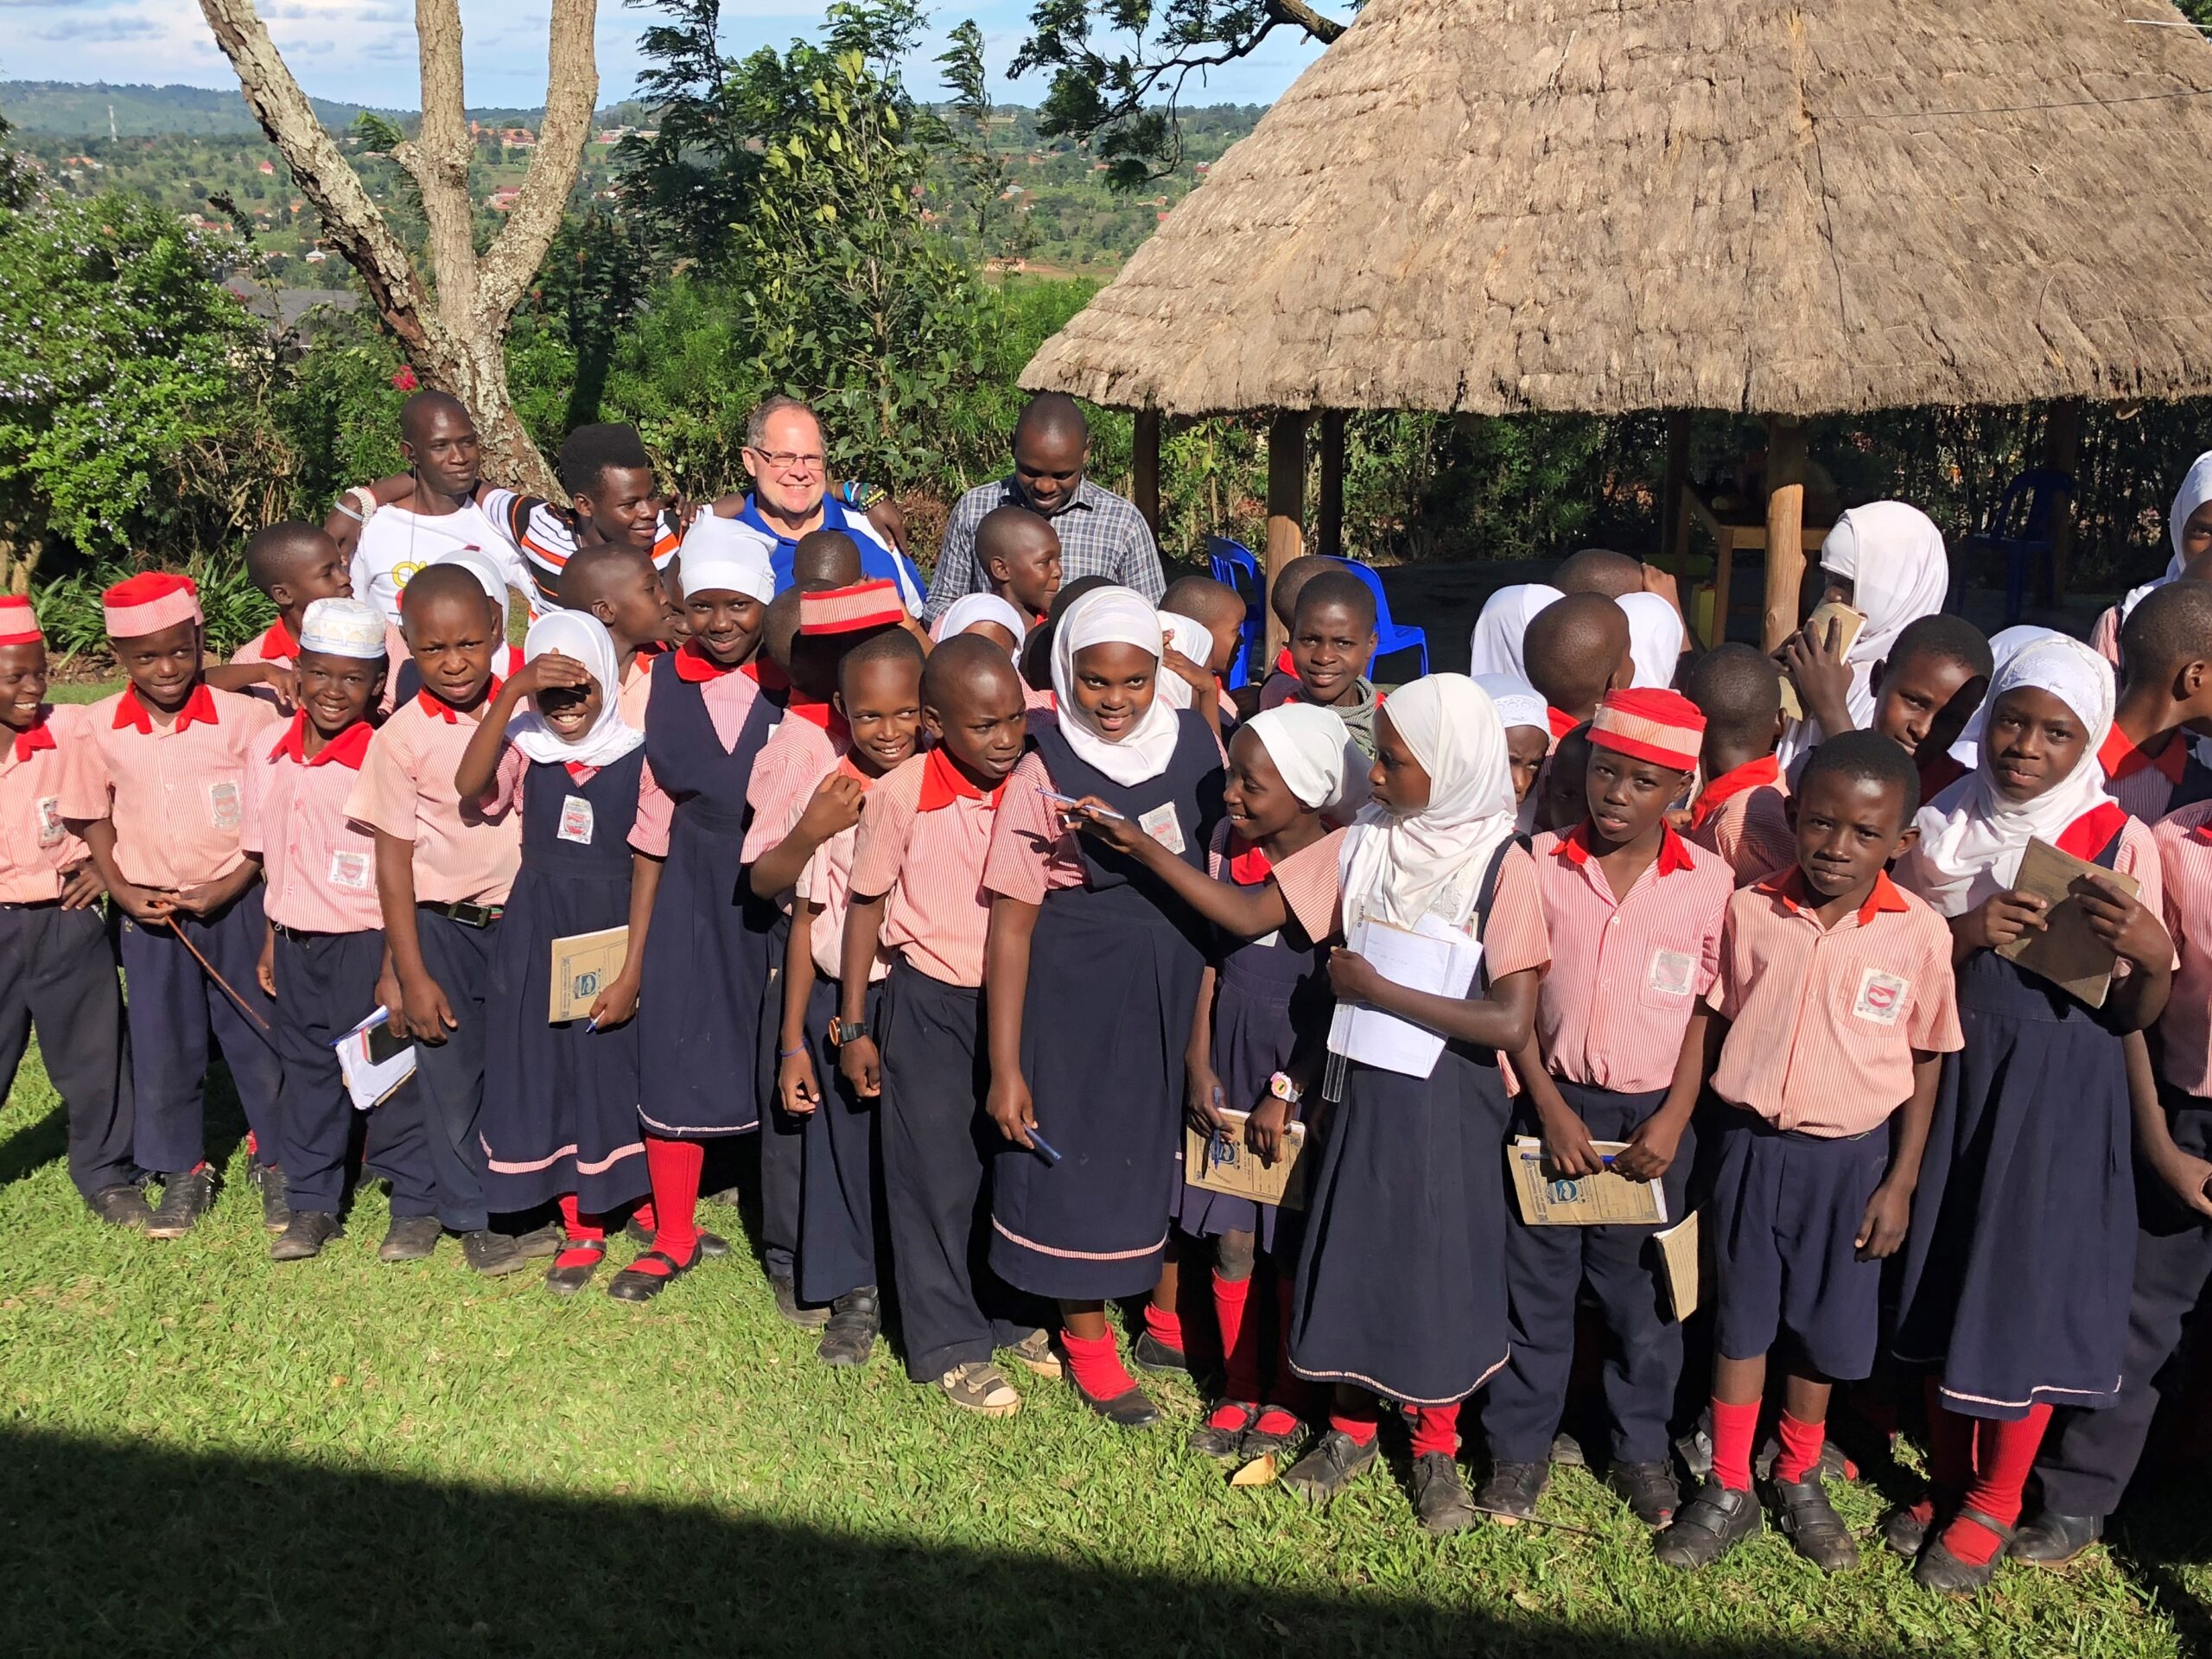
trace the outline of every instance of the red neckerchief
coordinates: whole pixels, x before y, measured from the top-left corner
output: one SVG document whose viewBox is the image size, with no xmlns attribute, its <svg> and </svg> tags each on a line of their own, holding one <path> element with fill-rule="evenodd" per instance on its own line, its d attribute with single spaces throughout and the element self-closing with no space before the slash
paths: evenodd
<svg viewBox="0 0 2212 1659">
<path fill-rule="evenodd" d="M 1555 742 L 1584 723 L 1581 720 L 1548 704 L 1547 714 L 1551 736 Z"/>
<path fill-rule="evenodd" d="M 995 811 L 999 805 L 1009 779 L 1002 779 L 992 791 L 984 791 L 968 779 L 955 765 L 945 750 L 940 747 L 930 750 L 924 764 L 917 810 L 925 814 L 950 806 L 957 799 L 987 801 Z"/>
<path fill-rule="evenodd" d="M 458 724 L 459 715 L 452 706 L 437 698 L 427 688 L 419 692 L 416 702 L 424 714 L 440 718 L 449 726 Z M 487 702 L 499 695 L 504 683 L 496 674 L 487 681 L 483 701 Z"/>
<path fill-rule="evenodd" d="M 1759 891 L 1777 896 L 1794 914 L 1817 907 L 1821 902 L 1807 886 L 1801 867 L 1793 865 L 1757 884 Z M 1878 912 L 1907 911 L 1910 905 L 1885 872 L 1878 872 L 1869 895 L 1855 914 L 1859 926 L 1867 926 Z"/>
<path fill-rule="evenodd" d="M 835 741 L 849 742 L 850 732 L 849 725 L 830 702 L 812 701 L 794 696 L 785 708 L 785 715 L 805 721 L 818 727 Z"/>
<path fill-rule="evenodd" d="M 260 638 L 257 643 L 264 661 L 289 660 L 297 657 L 298 646 L 283 618 L 279 618 Z"/>
<path fill-rule="evenodd" d="M 175 716 L 175 729 L 181 733 L 195 723 L 219 725 L 219 711 L 210 688 L 203 682 L 197 683 Z M 153 729 L 152 715 L 138 696 L 135 686 L 127 686 L 119 699 L 112 724 L 113 730 L 131 727 L 143 734 L 150 734 Z"/>
<path fill-rule="evenodd" d="M 2146 769 L 2155 768 L 2174 785 L 2179 784 L 2185 768 L 2189 747 L 2188 741 L 2178 733 L 2169 733 L 2164 750 L 2155 756 L 2137 747 L 2115 723 L 2110 728 L 2097 757 L 2108 779 L 2116 782 Z"/>
<path fill-rule="evenodd" d="M 354 721 L 336 737 L 327 740 L 316 755 L 309 759 L 305 753 L 305 735 L 308 717 L 305 710 L 297 711 L 285 734 L 271 751 L 271 758 L 284 757 L 312 768 L 332 762 L 359 772 L 373 733 L 374 728 L 365 720 Z"/>
<path fill-rule="evenodd" d="M 1778 756 L 1771 753 L 1732 770 L 1711 780 L 1691 808 L 1691 826 L 1694 830 L 1700 829 L 1727 799 L 1751 788 L 1777 783 L 1781 771 Z"/>
<path fill-rule="evenodd" d="M 709 683 L 734 672 L 744 673 L 758 681 L 758 669 L 751 663 L 726 666 L 709 657 L 696 639 L 688 641 L 674 652 L 674 671 L 679 681 L 695 684 Z"/>
<path fill-rule="evenodd" d="M 28 729 L 16 734 L 13 744 L 14 758 L 19 763 L 28 761 L 32 754 L 41 750 L 54 750 L 59 747 L 49 726 L 49 710 L 41 708 L 36 724 Z"/>
<path fill-rule="evenodd" d="M 2129 815 L 2115 803 L 2107 801 L 2075 819 L 2056 840 L 2059 849 L 2087 861 L 2094 861 L 2128 822 Z"/>
<path fill-rule="evenodd" d="M 1657 874 L 1661 878 L 1678 871 L 1694 868 L 1694 859 L 1680 836 L 1672 827 L 1662 823 L 1660 844 L 1655 862 Z M 1557 844 L 1553 854 L 1580 868 L 1587 863 L 1593 855 L 1589 843 L 1589 822 L 1586 818 Z"/>
<path fill-rule="evenodd" d="M 1265 852 L 1257 843 L 1248 843 L 1232 831 L 1228 845 L 1230 850 L 1226 864 L 1232 880 L 1241 886 L 1255 886 L 1268 878 L 1272 871 L 1272 864 Z"/>
<path fill-rule="evenodd" d="M 582 763 L 565 760 L 563 765 L 570 779 L 580 785 L 587 782 L 591 776 L 595 776 L 600 768 Z"/>
<path fill-rule="evenodd" d="M 1275 671 L 1295 677 L 1296 672 L 1294 660 L 1289 649 L 1286 647 L 1281 651 L 1275 662 Z"/>
</svg>

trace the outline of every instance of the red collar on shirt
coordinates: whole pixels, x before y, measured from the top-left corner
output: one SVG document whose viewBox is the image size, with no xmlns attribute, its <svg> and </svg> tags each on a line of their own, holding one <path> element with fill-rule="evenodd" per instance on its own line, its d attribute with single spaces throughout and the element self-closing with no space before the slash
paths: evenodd
<svg viewBox="0 0 2212 1659">
<path fill-rule="evenodd" d="M 785 711 L 787 716 L 804 720 L 818 727 L 835 740 L 849 741 L 850 734 L 848 723 L 830 702 L 805 699 L 794 696 L 788 702 Z"/>
<path fill-rule="evenodd" d="M 1692 830 L 1700 829 L 1729 798 L 1749 789 L 1776 783 L 1781 774 L 1778 756 L 1770 753 L 1732 770 L 1711 780 L 1691 808 Z"/>
<path fill-rule="evenodd" d="M 1228 843 L 1230 853 L 1227 864 L 1232 880 L 1244 887 L 1255 886 L 1268 877 L 1272 872 L 1271 861 L 1263 849 L 1257 843 L 1247 843 L 1241 836 L 1232 834 Z"/>
<path fill-rule="evenodd" d="M 424 714 L 442 719 L 448 725 L 458 724 L 459 715 L 452 706 L 435 697 L 428 689 L 418 692 L 416 702 Z M 495 674 L 489 679 L 485 693 L 485 701 L 497 697 L 505 682 Z"/>
<path fill-rule="evenodd" d="M 1551 734 L 1554 741 L 1565 736 L 1584 722 L 1578 718 L 1548 704 L 1547 714 Z"/>
<path fill-rule="evenodd" d="M 1000 804 L 1008 779 L 1001 779 L 996 787 L 987 792 L 968 779 L 942 747 L 930 750 L 925 762 L 917 810 L 926 814 L 950 805 L 957 799 L 987 800 L 995 810 Z"/>
<path fill-rule="evenodd" d="M 1757 884 L 1759 891 L 1777 896 L 1795 913 L 1818 907 L 1822 901 L 1811 893 L 1798 866 L 1793 865 Z M 1878 872 L 1872 888 L 1855 915 L 1859 926 L 1867 926 L 1877 914 L 1886 912 L 1904 912 L 1910 908 L 1907 900 L 1885 872 Z"/>
<path fill-rule="evenodd" d="M 54 750 L 59 747 L 50 728 L 48 711 L 42 709 L 36 723 L 29 729 L 16 734 L 13 740 L 14 758 L 19 763 L 28 761 L 32 754 L 41 750 Z"/>
<path fill-rule="evenodd" d="M 2060 850 L 2094 862 L 2124 828 L 2130 815 L 2115 803 L 2107 801 L 2075 819 L 2055 841 Z"/>
<path fill-rule="evenodd" d="M 219 715 L 212 691 L 204 681 L 196 684 L 175 717 L 174 728 L 181 733 L 196 723 L 219 725 Z M 128 686 L 120 696 L 112 724 L 113 729 L 133 728 L 142 734 L 150 734 L 153 729 L 152 715 L 138 696 L 135 686 Z"/>
<path fill-rule="evenodd" d="M 2189 742 L 2179 732 L 2169 733 L 2164 749 L 2155 756 L 2137 747 L 2115 723 L 2110 728 L 2097 757 L 2108 778 L 2118 782 L 2145 769 L 2157 768 L 2172 785 L 2180 783 L 2188 759 Z"/>
<path fill-rule="evenodd" d="M 688 683 L 703 683 L 715 680 L 731 672 L 747 672 L 758 680 L 758 673 L 750 664 L 726 667 L 707 656 L 695 639 L 687 642 L 674 653 L 674 672 L 678 679 Z"/>
<path fill-rule="evenodd" d="M 281 616 L 262 635 L 257 642 L 264 661 L 279 661 L 296 658 L 298 652 L 297 645 Z"/>
<path fill-rule="evenodd" d="M 1680 836 L 1670 825 L 1662 824 L 1660 844 L 1655 862 L 1658 875 L 1663 877 L 1678 870 L 1694 869 L 1695 861 Z M 1588 837 L 1589 823 L 1586 819 L 1554 848 L 1554 855 L 1578 867 L 1586 864 L 1592 856 Z"/>
<path fill-rule="evenodd" d="M 1286 647 L 1281 652 L 1274 664 L 1276 671 L 1295 677 L 1296 672 L 1294 660 L 1289 649 Z"/>
<path fill-rule="evenodd" d="M 367 720 L 354 721 L 335 738 L 328 740 L 315 757 L 308 758 L 305 753 L 305 735 L 308 717 L 305 710 L 297 711 L 284 734 L 271 752 L 272 758 L 285 757 L 310 767 L 334 763 L 358 772 L 375 730 Z"/>
</svg>

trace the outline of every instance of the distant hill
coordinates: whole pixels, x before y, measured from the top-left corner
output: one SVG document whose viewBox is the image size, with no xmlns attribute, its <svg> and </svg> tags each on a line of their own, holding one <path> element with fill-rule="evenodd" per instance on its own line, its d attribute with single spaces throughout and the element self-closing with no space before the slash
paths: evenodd
<svg viewBox="0 0 2212 1659">
<path fill-rule="evenodd" d="M 109 137 L 111 110 L 116 137 L 257 136 L 259 129 L 236 88 L 212 89 L 178 85 L 118 85 L 0 79 L 0 112 L 22 135 L 92 138 Z M 341 132 L 368 106 L 312 98 L 313 107 L 327 128 Z M 471 118 L 491 124 L 537 125 L 541 109 L 480 108 L 467 111 Z M 600 112 L 600 119 L 634 119 L 643 106 L 619 104 Z M 379 109 L 378 112 L 413 126 L 415 111 Z"/>
</svg>

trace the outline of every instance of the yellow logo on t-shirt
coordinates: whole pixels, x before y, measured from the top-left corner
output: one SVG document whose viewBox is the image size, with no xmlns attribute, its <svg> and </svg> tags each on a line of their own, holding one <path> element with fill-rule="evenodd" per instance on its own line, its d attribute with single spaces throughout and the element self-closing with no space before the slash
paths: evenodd
<svg viewBox="0 0 2212 1659">
<path fill-rule="evenodd" d="M 404 589 L 412 576 L 424 568 L 428 561 L 410 561 L 397 564 L 391 569 L 391 576 L 396 591 Z"/>
</svg>

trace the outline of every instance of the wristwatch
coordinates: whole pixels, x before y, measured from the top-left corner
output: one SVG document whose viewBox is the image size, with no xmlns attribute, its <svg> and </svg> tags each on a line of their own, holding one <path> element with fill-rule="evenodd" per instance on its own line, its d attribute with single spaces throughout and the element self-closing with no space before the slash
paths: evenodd
<svg viewBox="0 0 2212 1659">
<path fill-rule="evenodd" d="M 833 1016 L 829 1027 L 829 1037 L 833 1045 L 841 1047 L 852 1041 L 871 1036 L 868 1024 L 865 1020 L 846 1020 L 839 1016 Z"/>
<path fill-rule="evenodd" d="M 1271 1096 L 1294 1106 L 1298 1105 L 1302 1098 L 1302 1090 L 1282 1071 L 1275 1071 L 1268 1079 L 1268 1090 Z"/>
</svg>

